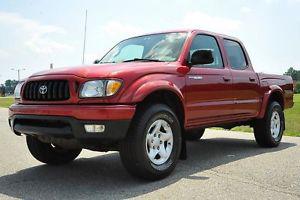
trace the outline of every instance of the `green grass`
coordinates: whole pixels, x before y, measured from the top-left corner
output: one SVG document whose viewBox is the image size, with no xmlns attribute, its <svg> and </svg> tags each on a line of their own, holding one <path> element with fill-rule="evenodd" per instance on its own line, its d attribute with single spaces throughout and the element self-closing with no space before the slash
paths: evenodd
<svg viewBox="0 0 300 200">
<path fill-rule="evenodd" d="M 293 107 L 284 111 L 285 113 L 286 125 L 286 129 L 284 133 L 285 135 L 292 136 L 299 136 L 300 138 L 300 94 L 295 94 L 294 97 L 294 103 L 295 103 Z M 240 126 L 232 129 L 233 131 L 252 132 L 253 132 L 252 128 L 251 128 L 248 126 Z"/>
<path fill-rule="evenodd" d="M 0 97 L 0 107 L 4 107 L 7 108 L 12 104 L 14 103 L 14 98 L 10 97 Z"/>
<path fill-rule="evenodd" d="M 286 135 L 295 136 L 300 136 L 300 94 L 295 94 L 294 97 L 294 104 L 293 108 L 289 109 L 288 108 L 285 112 L 286 124 L 286 132 L 285 130 Z"/>
</svg>

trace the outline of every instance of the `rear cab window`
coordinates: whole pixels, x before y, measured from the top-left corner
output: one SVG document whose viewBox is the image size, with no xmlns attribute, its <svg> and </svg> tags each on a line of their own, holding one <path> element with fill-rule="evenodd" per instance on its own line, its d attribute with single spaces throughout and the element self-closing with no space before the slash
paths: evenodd
<svg viewBox="0 0 300 200">
<path fill-rule="evenodd" d="M 226 51 L 228 57 L 229 63 L 232 69 L 239 70 L 243 70 L 247 68 L 248 66 L 244 51 L 241 45 L 237 42 L 232 40 L 226 39 L 224 39 L 224 47 Z"/>
</svg>

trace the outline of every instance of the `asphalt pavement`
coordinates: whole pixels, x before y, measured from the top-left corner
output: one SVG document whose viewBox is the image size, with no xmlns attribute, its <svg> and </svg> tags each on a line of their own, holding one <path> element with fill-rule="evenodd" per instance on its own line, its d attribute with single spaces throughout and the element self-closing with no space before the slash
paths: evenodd
<svg viewBox="0 0 300 200">
<path fill-rule="evenodd" d="M 187 143 L 188 159 L 185 161 L 180 161 L 172 174 L 165 179 L 153 182 L 148 182 L 131 177 L 122 166 L 118 152 L 101 153 L 84 150 L 78 158 L 71 164 L 57 167 L 44 165 L 33 158 L 27 149 L 24 136 L 19 137 L 14 135 L 9 129 L 7 121 L 7 109 L 0 109 L 0 199 L 121 199 L 126 198 L 149 199 L 268 199 L 300 199 L 300 138 L 294 137 L 284 137 L 280 147 L 271 149 L 258 147 L 255 142 L 253 134 L 242 133 L 227 131 L 207 130 L 201 140 Z"/>
</svg>

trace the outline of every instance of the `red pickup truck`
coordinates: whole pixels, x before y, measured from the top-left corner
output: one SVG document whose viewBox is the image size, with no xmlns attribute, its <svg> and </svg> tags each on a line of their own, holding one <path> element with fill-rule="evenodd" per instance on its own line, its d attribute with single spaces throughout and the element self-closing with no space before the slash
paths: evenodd
<svg viewBox="0 0 300 200">
<path fill-rule="evenodd" d="M 291 77 L 255 73 L 246 50 L 241 42 L 236 38 L 199 30 L 181 30 L 144 35 L 123 40 L 109 51 L 102 59 L 95 61 L 94 65 L 49 70 L 38 73 L 19 83 L 15 90 L 16 103 L 9 108 L 9 123 L 15 135 L 25 135 L 29 150 L 36 159 L 44 163 L 55 165 L 63 164 L 73 161 L 80 153 L 83 148 L 98 151 L 118 150 L 125 168 L 132 174 L 150 180 L 160 179 L 170 174 L 175 167 L 180 156 L 185 158 L 185 140 L 199 140 L 207 127 L 222 127 L 228 129 L 240 125 L 249 125 L 254 128 L 255 139 L 261 147 L 275 147 L 280 143 L 285 127 L 284 110 L 293 106 L 293 83 Z"/>
</svg>

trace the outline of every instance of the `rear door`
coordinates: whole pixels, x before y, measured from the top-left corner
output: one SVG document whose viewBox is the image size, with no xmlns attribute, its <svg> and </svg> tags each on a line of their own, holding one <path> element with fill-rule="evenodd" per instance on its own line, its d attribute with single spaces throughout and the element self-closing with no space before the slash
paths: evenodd
<svg viewBox="0 0 300 200">
<path fill-rule="evenodd" d="M 187 116 L 187 122 L 188 126 L 206 125 L 230 119 L 230 115 L 232 115 L 233 104 L 232 77 L 229 69 L 225 67 L 217 39 L 213 36 L 204 34 L 197 34 L 193 40 L 189 52 L 189 58 L 195 50 L 208 49 L 213 52 L 214 61 L 212 64 L 200 65 L 193 65 L 186 77 L 186 94 Z"/>
<path fill-rule="evenodd" d="M 228 60 L 230 66 L 233 79 L 232 85 L 235 105 L 234 106 L 234 112 L 237 116 L 242 118 L 245 117 L 252 117 L 257 115 L 259 111 L 260 107 L 260 101 L 259 94 L 260 90 L 258 76 L 254 71 L 252 67 L 249 59 L 245 50 L 241 44 L 237 41 L 229 39 L 224 39 L 224 48 L 226 52 Z"/>
</svg>

